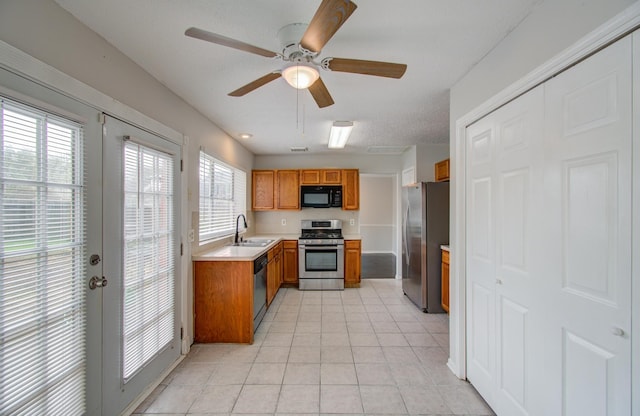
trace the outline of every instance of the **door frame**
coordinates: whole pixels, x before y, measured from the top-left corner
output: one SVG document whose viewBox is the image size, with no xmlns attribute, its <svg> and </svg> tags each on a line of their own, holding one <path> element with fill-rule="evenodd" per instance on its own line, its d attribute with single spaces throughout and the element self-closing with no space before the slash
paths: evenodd
<svg viewBox="0 0 640 416">
<path fill-rule="evenodd" d="M 466 214 L 467 208 L 465 179 L 467 173 L 465 168 L 467 160 L 466 147 L 466 130 L 468 126 L 505 104 L 511 101 L 575 64 L 640 27 L 640 3 L 636 2 L 621 13 L 584 37 L 567 49 L 461 117 L 456 120 L 454 136 L 450 142 L 451 166 L 451 201 L 452 213 L 450 245 L 453 254 L 450 269 L 450 354 L 447 365 L 456 376 L 466 380 L 467 367 L 466 342 Z M 632 319 L 632 332 L 631 336 L 632 348 L 632 357 L 640 357 L 640 307 L 640 284 L 633 284 L 640 281 L 640 261 L 636 260 L 632 265 Z M 632 410 L 640 409 L 640 385 L 632 383 Z M 640 363 L 632 360 L 632 380 L 640 379 Z M 640 166 L 640 147 L 635 145 L 632 166 Z M 633 212 L 637 212 L 640 207 L 640 195 L 633 195 Z M 633 142 L 640 144 L 640 133 L 636 122 L 633 132 Z M 634 233 L 631 244 L 638 243 L 638 235 L 640 224 L 634 224 Z M 634 80 L 640 80 L 640 69 L 634 68 Z M 640 175 L 637 169 L 632 172 L 633 179 L 640 181 Z M 634 86 L 635 98 L 640 88 L 636 82 Z M 635 40 L 633 46 L 636 52 L 640 50 Z M 638 108 L 634 112 L 638 116 Z M 634 39 L 640 39 L 637 34 Z"/>
</svg>

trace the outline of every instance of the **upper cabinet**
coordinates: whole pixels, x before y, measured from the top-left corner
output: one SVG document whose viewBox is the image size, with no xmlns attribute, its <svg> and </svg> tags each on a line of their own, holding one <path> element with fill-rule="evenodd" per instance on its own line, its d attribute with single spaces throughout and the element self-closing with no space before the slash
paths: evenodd
<svg viewBox="0 0 640 416">
<path fill-rule="evenodd" d="M 299 194 L 300 190 L 299 175 L 299 170 L 276 170 L 276 209 L 281 210 L 296 210 L 300 209 L 300 198 Z"/>
<path fill-rule="evenodd" d="M 304 170 L 252 170 L 252 210 L 257 211 L 284 210 L 300 210 L 300 185 L 342 185 L 342 210 L 359 210 L 359 169 L 306 169 Z"/>
<path fill-rule="evenodd" d="M 275 175 L 276 171 L 270 170 L 254 170 L 252 173 L 252 209 L 257 211 L 270 210 L 275 210 Z"/>
<path fill-rule="evenodd" d="M 252 209 L 255 211 L 280 210 L 297 210 L 300 208 L 299 185 L 299 170 L 254 170 L 252 173 Z"/>
<path fill-rule="evenodd" d="M 435 182 L 445 181 L 449 181 L 450 177 L 450 159 L 448 158 L 435 164 Z"/>
<path fill-rule="evenodd" d="M 300 171 L 300 185 L 339 185 L 342 183 L 341 176 L 341 170 L 337 169 L 306 169 Z"/>
<path fill-rule="evenodd" d="M 346 169 L 341 171 L 342 181 L 343 204 L 342 209 L 345 210 L 359 210 L 359 171 L 356 169 Z"/>
</svg>

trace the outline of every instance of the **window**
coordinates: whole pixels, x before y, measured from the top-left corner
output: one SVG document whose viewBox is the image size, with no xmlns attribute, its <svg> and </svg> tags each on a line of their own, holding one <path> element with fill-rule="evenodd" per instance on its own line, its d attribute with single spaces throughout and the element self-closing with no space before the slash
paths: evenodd
<svg viewBox="0 0 640 416">
<path fill-rule="evenodd" d="M 85 267 L 86 250 L 83 157 L 83 129 L 81 125 L 0 97 L 0 414 L 83 414 L 85 410 Z"/>
<path fill-rule="evenodd" d="M 174 191 L 173 187 L 174 169 L 173 156 L 127 140 L 124 149 L 124 214 L 123 287 L 123 350 L 122 372 L 125 383 L 169 344 L 173 340 L 174 318 L 174 280 L 175 276 L 174 255 Z"/>
<path fill-rule="evenodd" d="M 246 173 L 230 166 L 200 151 L 200 191 L 199 238 L 200 242 L 234 234 L 236 225 L 236 219 L 237 215 L 246 213 Z"/>
</svg>

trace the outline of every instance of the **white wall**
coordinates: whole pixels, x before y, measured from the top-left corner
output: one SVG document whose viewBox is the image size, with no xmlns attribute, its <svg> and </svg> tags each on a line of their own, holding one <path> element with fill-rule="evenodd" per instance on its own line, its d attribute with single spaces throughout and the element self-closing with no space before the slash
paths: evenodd
<svg viewBox="0 0 640 416">
<path fill-rule="evenodd" d="M 457 178 L 457 173 L 463 171 L 456 164 L 464 162 L 457 158 L 465 153 L 457 146 L 463 146 L 463 138 L 459 137 L 456 128 L 456 122 L 470 112 L 483 105 L 502 91 L 534 71 L 629 6 L 637 2 L 630 0 L 555 0 L 541 2 L 529 16 L 457 83 L 451 89 L 450 105 L 451 145 L 451 220 L 451 273 L 450 356 L 449 365 L 459 376 L 464 376 L 464 322 L 460 321 L 465 309 L 459 304 L 464 297 L 456 292 L 465 285 L 458 280 L 465 278 L 461 273 L 463 260 L 455 255 L 465 249 L 459 245 L 458 239 L 465 235 L 465 230 L 457 227 L 465 219 L 460 196 L 464 178 Z"/>
<path fill-rule="evenodd" d="M 189 138 L 189 142 L 185 155 L 186 184 L 190 185 L 185 195 L 188 199 L 183 210 L 183 227 L 188 229 L 192 212 L 198 211 L 198 154 L 200 146 L 221 159 L 250 173 L 253 165 L 253 154 L 228 135 L 99 36 L 81 23 L 51 0 L 1 0 L 0 5 L 0 40 L 61 71 L 79 81 L 105 94 L 116 102 L 122 103 Z M 190 250 L 186 249 L 184 258 L 183 295 L 183 320 L 188 337 L 192 335 L 192 296 Z M 9 58 L 0 54 L 0 65 Z M 87 140 L 101 140 L 101 137 L 87 137 Z M 90 105 L 97 106 L 96 102 L 86 102 Z M 102 184 L 88 184 L 93 187 Z"/>
<path fill-rule="evenodd" d="M 411 168 L 415 168 L 415 176 L 416 182 L 429 182 L 435 180 L 435 163 L 445 159 L 449 158 L 450 145 L 448 144 L 422 144 L 412 146 L 403 153 L 402 158 L 402 169 L 406 170 Z"/>
<path fill-rule="evenodd" d="M 364 174 L 360 176 L 360 234 L 362 238 L 362 253 L 393 253 L 397 255 L 397 243 L 396 239 L 397 219 L 396 201 L 397 197 L 397 175 Z"/>
</svg>

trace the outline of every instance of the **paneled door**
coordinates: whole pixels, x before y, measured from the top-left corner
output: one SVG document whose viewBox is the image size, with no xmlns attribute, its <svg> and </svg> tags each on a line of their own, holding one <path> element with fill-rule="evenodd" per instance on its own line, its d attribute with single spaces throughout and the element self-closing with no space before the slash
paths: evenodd
<svg viewBox="0 0 640 416">
<path fill-rule="evenodd" d="M 466 163 L 467 235 L 467 377 L 499 415 L 619 415 L 631 413 L 631 306 L 632 218 L 639 216 L 632 208 L 632 64 L 631 37 L 626 37 L 467 127 Z"/>
<path fill-rule="evenodd" d="M 467 131 L 468 176 L 467 185 L 470 200 L 467 213 L 468 233 L 468 327 L 468 378 L 499 414 L 526 415 L 531 401 L 530 373 L 532 358 L 527 343 L 531 340 L 532 313 L 537 297 L 531 250 L 536 236 L 535 224 L 541 220 L 542 211 L 535 204 L 540 198 L 540 186 L 542 146 L 543 87 L 538 87 L 469 127 Z"/>
<path fill-rule="evenodd" d="M 545 377 L 548 393 L 557 392 L 548 403 L 559 415 L 631 415 L 631 339 L 631 236 L 632 218 L 639 218 L 632 211 L 632 41 L 628 36 L 549 81 L 545 87 L 545 184 L 544 205 L 546 219 L 543 224 L 546 243 L 544 247 L 544 261 L 539 279 L 549 306 L 549 319 L 545 321 L 545 337 L 541 359 L 548 365 L 550 377 Z"/>
<path fill-rule="evenodd" d="M 171 365 L 180 355 L 179 289 L 180 251 L 180 147 L 162 138 L 108 116 L 103 130 L 104 256 L 104 275 L 109 282 L 103 289 L 103 403 L 102 414 L 109 415 L 119 414 Z"/>
</svg>

